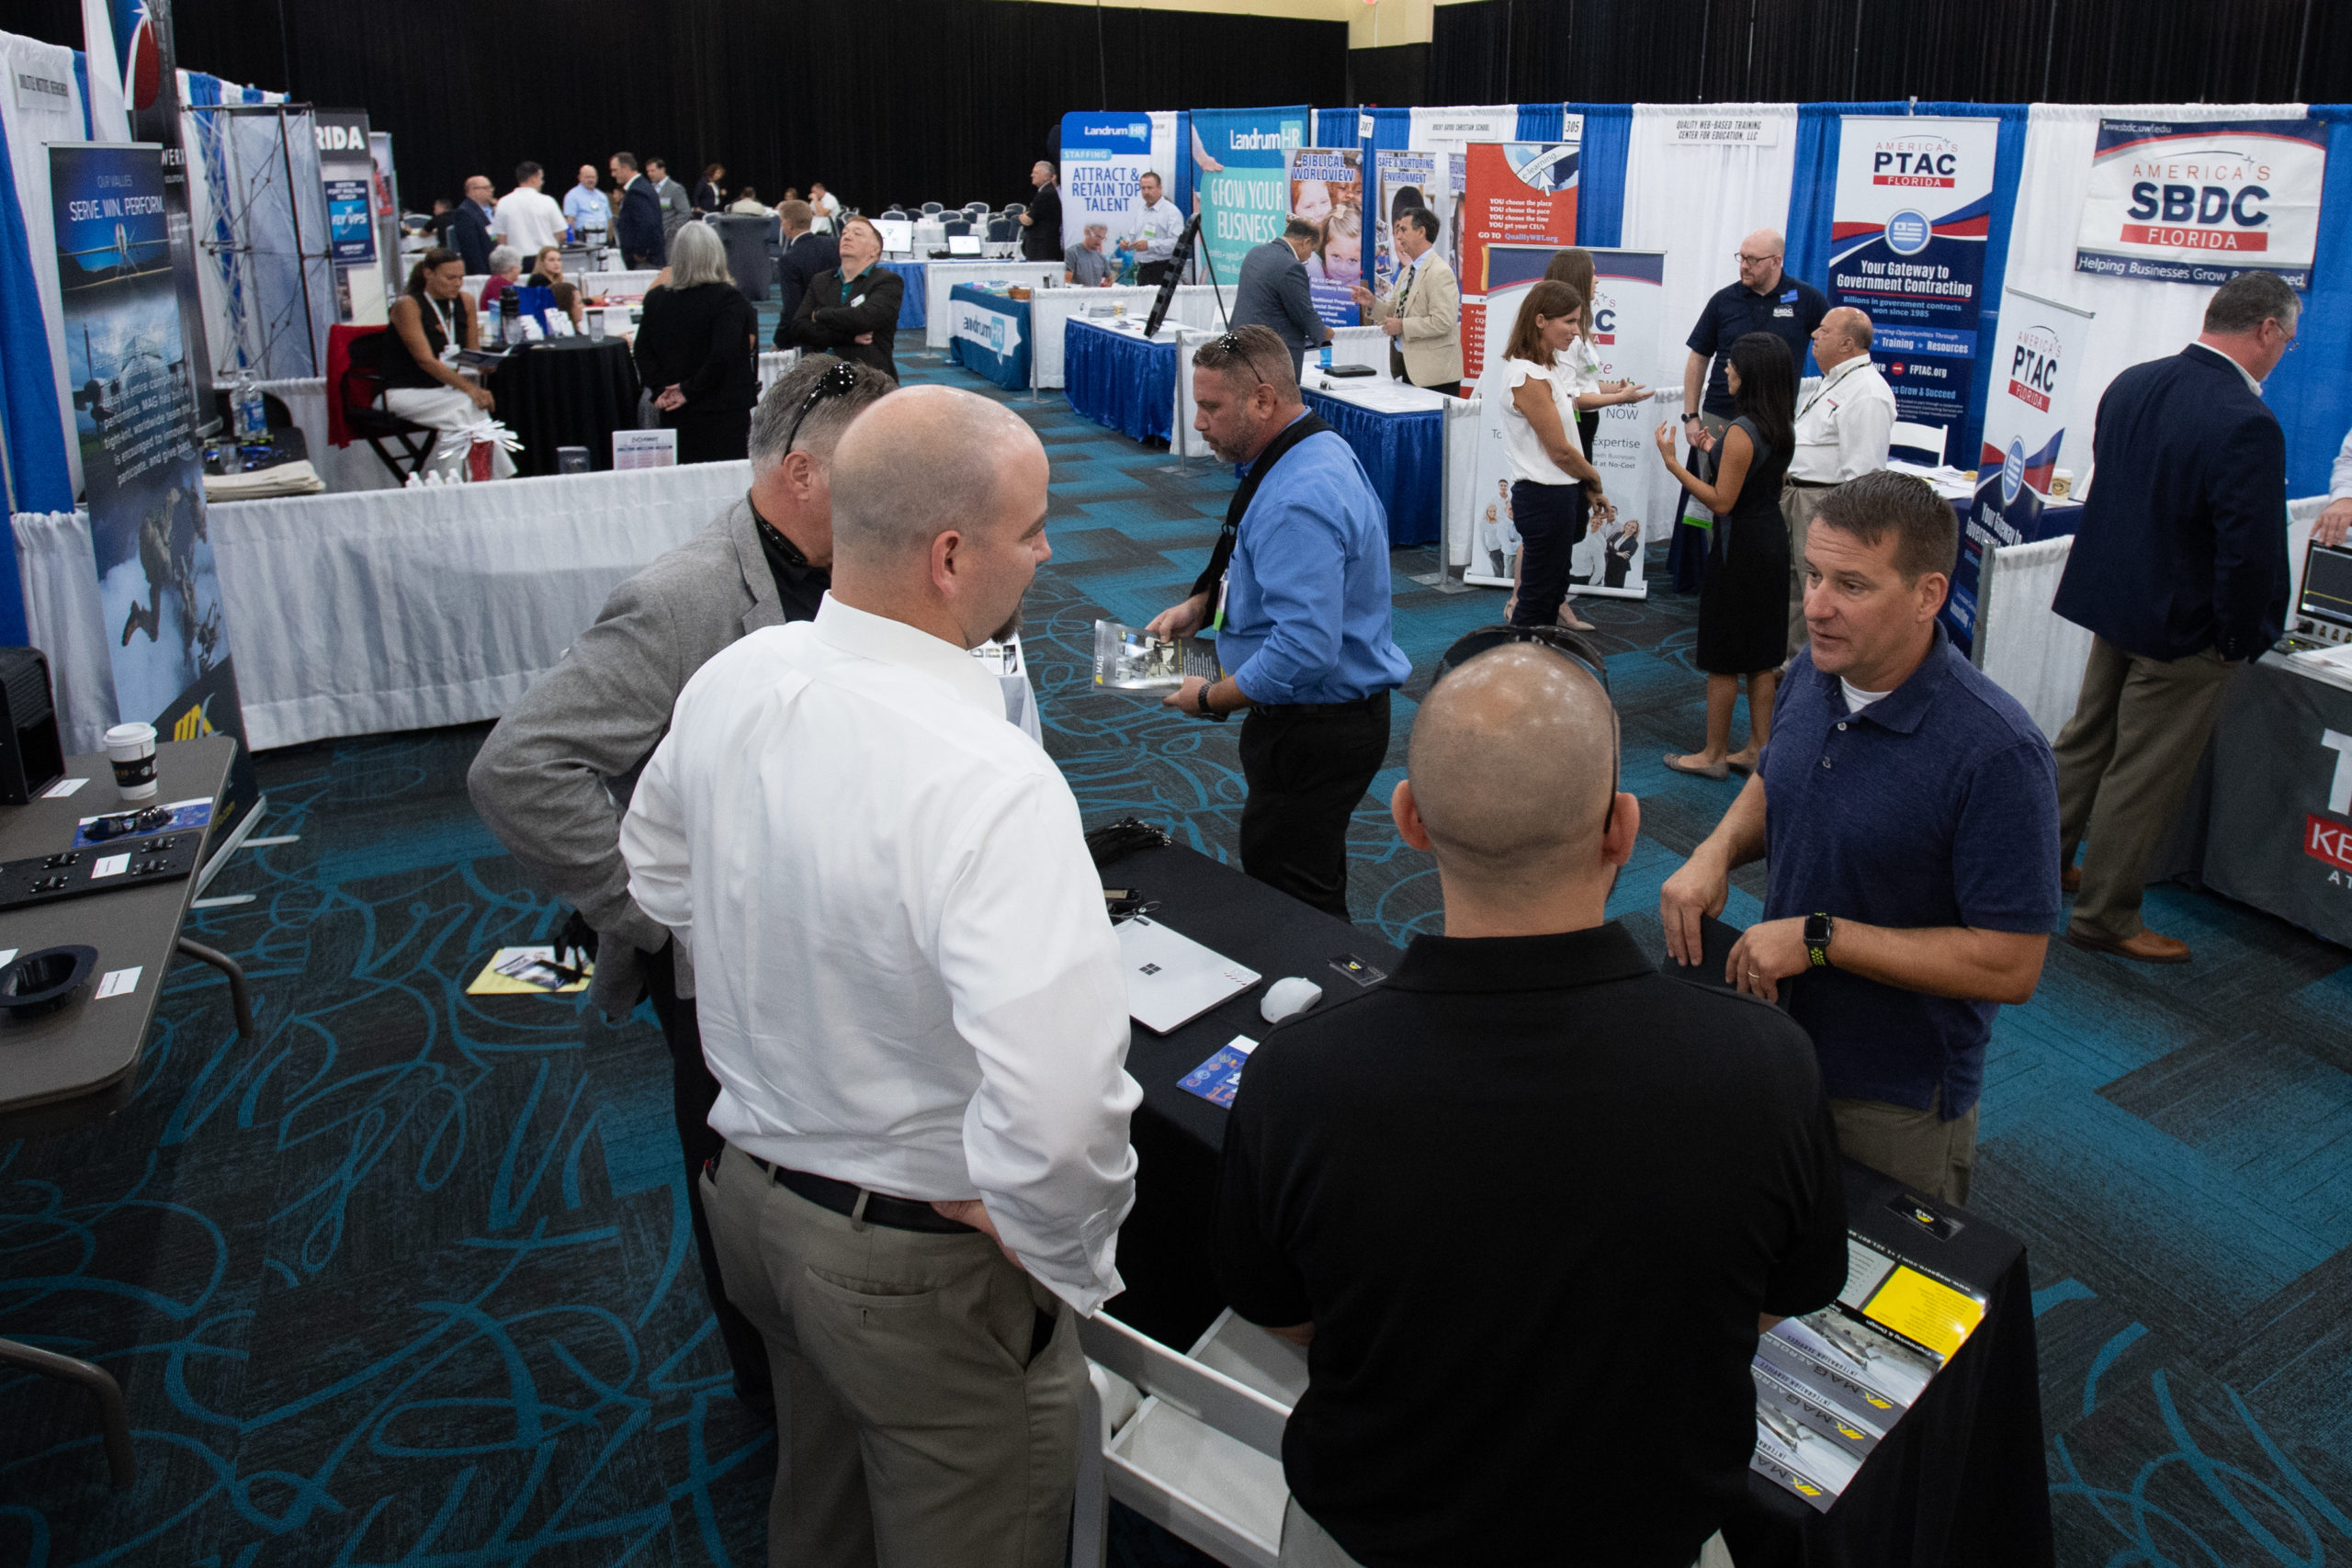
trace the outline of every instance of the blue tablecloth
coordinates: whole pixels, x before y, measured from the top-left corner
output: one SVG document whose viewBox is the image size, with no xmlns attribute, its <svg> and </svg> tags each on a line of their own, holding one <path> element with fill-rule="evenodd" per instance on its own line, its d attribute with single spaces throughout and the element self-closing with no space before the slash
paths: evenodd
<svg viewBox="0 0 2352 1568">
<path fill-rule="evenodd" d="M 1410 413 L 1374 411 L 1309 389 L 1302 392 L 1307 407 L 1351 445 L 1387 511 L 1391 547 L 1422 545 L 1440 539 L 1442 525 L 1445 413 L 1437 408 Z"/>
<path fill-rule="evenodd" d="M 948 358 L 1010 390 L 1027 387 L 1031 378 L 1032 348 L 1030 340 L 1032 315 L 1028 302 L 965 284 L 951 288 Z"/>
<path fill-rule="evenodd" d="M 898 326 L 902 333 L 910 330 L 921 332 L 927 327 L 926 267 L 925 263 L 883 261 L 878 265 L 900 276 L 905 281 Z"/>
<path fill-rule="evenodd" d="M 1170 439 L 1172 430 L 1178 347 L 1173 340 L 1151 342 L 1072 316 L 1065 327 L 1064 368 L 1066 396 L 1072 409 L 1085 417 L 1139 441 L 1148 438 Z"/>
</svg>

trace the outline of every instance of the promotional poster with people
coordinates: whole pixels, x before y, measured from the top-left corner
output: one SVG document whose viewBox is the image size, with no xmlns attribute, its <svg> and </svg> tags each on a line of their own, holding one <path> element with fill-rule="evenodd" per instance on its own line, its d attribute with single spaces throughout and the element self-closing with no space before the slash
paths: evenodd
<svg viewBox="0 0 2352 1568">
<path fill-rule="evenodd" d="M 1159 174 L 1165 189 L 1175 190 L 1177 143 L 1177 113 L 1169 110 L 1149 112 L 1067 113 L 1061 118 L 1061 208 L 1064 247 L 1082 244 L 1088 224 L 1103 223 L 1114 239 L 1140 232 L 1143 221 L 1139 188 L 1141 176 L 1148 172 Z"/>
<path fill-rule="evenodd" d="M 1286 154 L 1290 216 L 1317 226 L 1320 238 L 1306 263 L 1311 297 L 1317 315 L 1331 327 L 1359 325 L 1360 316 L 1350 291 L 1363 282 L 1365 231 L 1362 153 L 1360 149 L 1294 149 Z"/>
<path fill-rule="evenodd" d="M 1985 118 L 1849 117 L 1842 117 L 1827 294 L 1829 305 L 1857 308 L 1869 315 L 1875 332 L 1870 354 L 1894 395 L 1899 419 L 1956 432 L 1970 423 L 1999 122 Z"/>
</svg>

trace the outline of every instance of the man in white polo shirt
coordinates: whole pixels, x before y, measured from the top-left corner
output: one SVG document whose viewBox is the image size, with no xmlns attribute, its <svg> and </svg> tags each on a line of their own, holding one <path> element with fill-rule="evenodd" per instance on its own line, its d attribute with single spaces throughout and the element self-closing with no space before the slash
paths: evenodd
<svg viewBox="0 0 2352 1568">
<path fill-rule="evenodd" d="M 517 186 L 499 200 L 489 226 L 492 236 L 527 259 L 536 257 L 544 246 L 562 244 L 570 226 L 561 206 L 543 192 L 544 174 L 539 164 L 526 161 L 516 167 Z"/>
<path fill-rule="evenodd" d="M 1844 481 L 1886 468 L 1897 408 L 1890 387 L 1869 355 L 1874 332 L 1869 317 L 1857 308 L 1841 307 L 1829 310 L 1811 336 L 1814 355 L 1823 373 L 1819 386 L 1800 398 L 1794 433 L 1795 450 L 1783 486 L 1781 505 L 1789 532 L 1791 568 L 1787 649 L 1792 656 L 1806 640 L 1804 604 L 1807 526 L 1824 494 Z"/>
</svg>

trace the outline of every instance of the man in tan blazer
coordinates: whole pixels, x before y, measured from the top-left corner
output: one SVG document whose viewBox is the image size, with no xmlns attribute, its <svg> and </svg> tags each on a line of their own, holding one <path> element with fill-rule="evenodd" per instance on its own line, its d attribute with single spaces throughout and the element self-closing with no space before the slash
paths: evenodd
<svg viewBox="0 0 2352 1568">
<path fill-rule="evenodd" d="M 1400 263 L 1397 278 L 1387 294 L 1376 297 L 1360 285 L 1351 291 L 1367 325 L 1380 325 L 1392 338 L 1390 372 L 1425 389 L 1458 396 L 1463 370 L 1457 279 L 1435 246 L 1440 222 L 1427 209 L 1411 209 L 1395 218 L 1392 231 Z"/>
</svg>

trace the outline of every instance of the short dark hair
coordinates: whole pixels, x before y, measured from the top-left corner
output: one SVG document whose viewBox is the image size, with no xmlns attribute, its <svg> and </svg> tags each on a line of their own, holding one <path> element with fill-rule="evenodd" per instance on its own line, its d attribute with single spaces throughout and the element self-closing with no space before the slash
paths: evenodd
<svg viewBox="0 0 2352 1568">
<path fill-rule="evenodd" d="M 657 155 L 652 155 L 646 158 L 645 164 L 646 168 L 660 167 L 666 171 L 667 165 L 664 159 Z"/>
<path fill-rule="evenodd" d="M 1821 498 L 1810 522 L 1834 528 L 1873 547 L 1892 531 L 1897 538 L 1894 562 L 1906 583 L 1915 583 L 1930 572 L 1951 577 L 1957 556 L 1959 525 L 1953 509 L 1921 478 L 1890 469 L 1872 471 L 1840 484 Z"/>
<path fill-rule="evenodd" d="M 628 170 L 637 170 L 640 167 L 637 157 L 631 152 L 623 151 L 613 153 L 610 161 Z"/>
<path fill-rule="evenodd" d="M 1284 407 L 1298 401 L 1300 394 L 1291 350 L 1271 328 L 1256 323 L 1240 326 L 1204 344 L 1194 352 L 1193 364 L 1223 376 L 1228 381 L 1252 389 L 1261 384 L 1272 387 Z"/>
<path fill-rule="evenodd" d="M 536 175 L 543 174 L 542 166 L 535 162 L 526 161 L 516 165 L 515 175 L 518 186 Z"/>
<path fill-rule="evenodd" d="M 2255 271 L 2239 274 L 2221 286 L 2210 300 L 2203 318 L 2204 331 L 2233 335 L 2256 331 L 2265 320 L 2275 319 L 2290 331 L 2296 326 L 2302 302 L 2290 285 L 2276 273 Z"/>
<path fill-rule="evenodd" d="M 1420 231 L 1424 239 L 1433 243 L 1439 236 L 1441 226 L 1440 220 L 1434 213 L 1422 207 L 1415 207 L 1398 214 L 1398 218 L 1408 222 Z"/>
<path fill-rule="evenodd" d="M 1320 243 L 1324 235 L 1321 225 L 1294 217 L 1286 220 L 1282 238 L 1288 240 L 1306 240 Z"/>
</svg>

